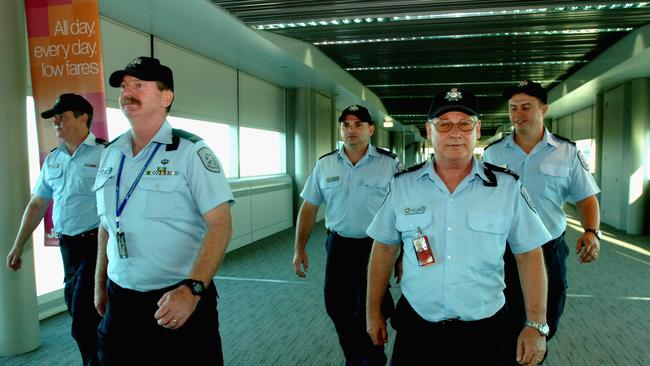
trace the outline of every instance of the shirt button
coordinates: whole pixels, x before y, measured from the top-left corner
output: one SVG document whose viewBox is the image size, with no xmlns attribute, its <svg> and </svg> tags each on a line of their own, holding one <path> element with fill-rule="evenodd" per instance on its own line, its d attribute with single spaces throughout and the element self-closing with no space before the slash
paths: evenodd
<svg viewBox="0 0 650 366">
<path fill-rule="evenodd" d="M 455 201 L 453 200 L 455 199 L 451 198 L 450 197 L 449 202 L 453 202 L 452 203 Z"/>
<path fill-rule="evenodd" d="M 450 261 L 452 261 L 452 256 L 448 256 L 447 259 Z"/>
<path fill-rule="evenodd" d="M 448 231 L 452 231 L 452 227 L 448 227 L 447 229 Z"/>
</svg>

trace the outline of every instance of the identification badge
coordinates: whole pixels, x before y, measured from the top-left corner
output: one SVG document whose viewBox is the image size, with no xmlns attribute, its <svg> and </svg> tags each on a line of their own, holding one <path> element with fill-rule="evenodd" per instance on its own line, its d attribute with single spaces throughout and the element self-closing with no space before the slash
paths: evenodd
<svg viewBox="0 0 650 366">
<path fill-rule="evenodd" d="M 123 259 L 128 258 L 128 253 L 126 243 L 125 233 L 120 229 L 118 229 L 116 234 L 117 240 L 118 249 L 120 258 Z"/>
<path fill-rule="evenodd" d="M 422 234 L 421 228 L 418 227 L 418 237 L 412 241 L 413 246 L 420 266 L 424 266 L 429 265 L 435 263 L 435 259 L 427 236 Z"/>
</svg>

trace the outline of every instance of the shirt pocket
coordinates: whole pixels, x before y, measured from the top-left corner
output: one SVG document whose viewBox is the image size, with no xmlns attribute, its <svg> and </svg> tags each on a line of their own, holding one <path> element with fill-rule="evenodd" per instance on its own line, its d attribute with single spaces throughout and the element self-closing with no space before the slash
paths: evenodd
<svg viewBox="0 0 650 366">
<path fill-rule="evenodd" d="M 468 213 L 468 226 L 470 230 L 470 261 L 470 266 L 474 271 L 493 272 L 501 268 L 510 221 L 507 215 L 492 213 Z"/>
<path fill-rule="evenodd" d="M 388 179 L 375 176 L 369 176 L 362 179 L 365 187 L 366 204 L 368 208 L 372 212 L 376 212 L 379 208 L 383 201 L 387 193 L 389 183 L 391 182 Z"/>
<path fill-rule="evenodd" d="M 180 216 L 178 201 L 180 200 L 178 189 L 181 180 L 181 176 L 154 176 L 141 179 L 140 184 L 141 193 L 140 198 L 140 209 L 143 216 L 155 219 L 161 219 L 174 218 Z"/>
<path fill-rule="evenodd" d="M 74 179 L 74 183 L 75 187 L 73 187 L 76 192 L 81 195 L 93 195 L 95 190 L 95 184 L 98 171 L 96 167 L 88 167 L 84 166 L 79 169 L 78 174 Z"/>
<path fill-rule="evenodd" d="M 342 177 L 338 176 L 336 180 L 334 177 L 324 178 L 319 182 L 319 187 L 324 200 L 326 204 L 331 202 L 334 197 L 340 197 L 339 193 L 342 188 Z"/>
<path fill-rule="evenodd" d="M 540 164 L 540 169 L 544 183 L 544 188 L 545 192 L 554 193 L 554 196 L 568 189 L 570 170 L 569 166 L 547 162 Z"/>
<path fill-rule="evenodd" d="M 402 207 L 402 212 L 398 213 L 396 219 L 396 228 L 400 233 L 406 248 L 411 247 L 412 249 L 412 241 L 420 235 L 419 231 L 424 235 L 428 235 L 430 243 L 432 238 L 431 234 L 432 230 L 432 212 L 427 208 L 420 205 L 419 207 L 423 207 L 423 212 L 414 214 L 406 214 L 407 209 Z"/>
<path fill-rule="evenodd" d="M 115 195 L 115 173 L 112 174 L 105 174 L 96 176 L 96 178 L 92 187 L 92 191 L 95 192 L 97 200 L 97 211 L 100 216 L 107 214 L 108 209 L 110 209 L 112 203 L 113 210 L 115 207 L 115 201 L 114 203 Z"/>
<path fill-rule="evenodd" d="M 63 169 L 60 164 L 56 168 L 52 168 L 48 167 L 46 171 L 46 176 L 45 180 L 46 180 L 48 185 L 55 191 L 59 190 L 63 187 L 64 181 L 63 173 Z"/>
</svg>

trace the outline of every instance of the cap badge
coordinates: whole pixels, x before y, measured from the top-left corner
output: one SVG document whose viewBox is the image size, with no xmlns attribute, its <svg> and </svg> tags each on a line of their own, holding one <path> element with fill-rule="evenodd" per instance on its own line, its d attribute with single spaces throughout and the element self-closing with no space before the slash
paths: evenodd
<svg viewBox="0 0 650 366">
<path fill-rule="evenodd" d="M 524 87 L 528 85 L 528 81 L 526 80 L 522 81 L 517 85 L 520 87 Z"/>
<path fill-rule="evenodd" d="M 457 88 L 453 88 L 445 94 L 445 99 L 449 101 L 454 101 L 456 102 L 463 98 L 462 95 L 462 94 Z"/>
<path fill-rule="evenodd" d="M 357 105 L 353 105 L 349 107 L 348 110 L 351 111 L 358 111 L 359 109 L 359 107 Z"/>
<path fill-rule="evenodd" d="M 142 63 L 142 59 L 139 57 L 135 59 L 130 62 L 128 66 L 133 67 L 137 65 L 140 65 Z"/>
</svg>

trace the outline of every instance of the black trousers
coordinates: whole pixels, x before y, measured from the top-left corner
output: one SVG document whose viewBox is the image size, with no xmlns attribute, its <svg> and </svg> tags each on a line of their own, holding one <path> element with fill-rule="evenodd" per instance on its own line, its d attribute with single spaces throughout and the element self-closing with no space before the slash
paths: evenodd
<svg viewBox="0 0 650 366">
<path fill-rule="evenodd" d="M 77 344 L 81 354 L 84 365 L 97 365 L 97 328 L 101 319 L 94 306 L 94 280 L 97 252 L 97 228 L 74 236 L 59 235 L 59 244 L 65 273 L 64 282 L 64 299 L 72 318 L 71 333 Z"/>
<path fill-rule="evenodd" d="M 324 296 L 326 309 L 335 326 L 339 338 L 339 342 L 346 358 L 346 365 L 385 365 L 387 360 L 383 346 L 374 346 L 366 330 L 366 322 L 365 313 L 368 263 L 373 240 L 369 238 L 356 239 L 343 237 L 333 232 L 330 231 L 326 242 L 327 258 L 325 277 Z M 388 290 L 384 297 L 382 305 L 382 312 L 387 319 L 395 306 Z"/>
<path fill-rule="evenodd" d="M 209 285 L 194 312 L 183 326 L 175 330 L 171 330 L 158 325 L 154 315 L 158 307 L 157 303 L 164 293 L 176 287 L 174 286 L 150 292 L 140 292 L 122 288 L 109 279 L 107 286 L 108 302 L 104 316 L 98 330 L 98 352 L 100 365 L 223 365 L 222 347 L 218 327 L 217 294 L 214 282 Z"/>
<path fill-rule="evenodd" d="M 475 321 L 448 320 L 437 322 L 430 322 L 422 318 L 411 306 L 403 295 L 399 300 L 391 322 L 392 327 L 396 330 L 396 336 L 391 363 L 392 366 L 432 365 L 502 365 L 505 346 L 505 331 L 506 313 L 505 306 L 491 317 Z"/>
<path fill-rule="evenodd" d="M 547 312 L 546 316 L 550 331 L 547 341 L 551 339 L 557 331 L 562 313 L 565 307 L 567 283 L 567 273 L 566 260 L 568 256 L 568 247 L 564 239 L 564 233 L 557 238 L 545 243 L 542 247 L 548 280 Z M 508 355 L 509 365 L 519 365 L 516 361 L 516 344 L 518 336 L 524 326 L 526 318 L 524 299 L 519 279 L 516 260 L 508 245 L 504 254 L 505 270 L 505 280 L 506 288 L 504 292 L 508 314 L 509 342 Z"/>
</svg>

